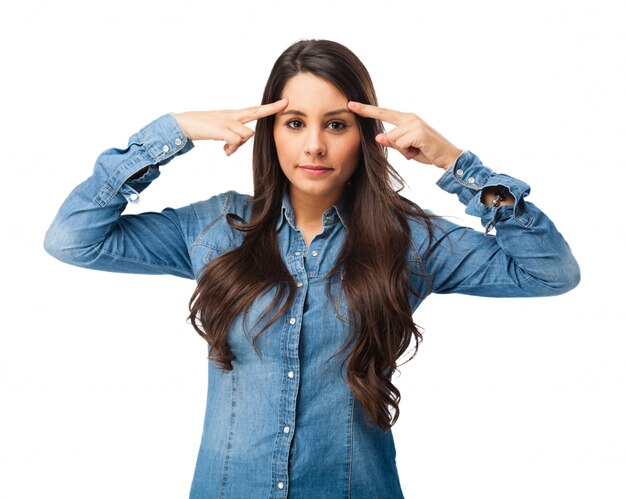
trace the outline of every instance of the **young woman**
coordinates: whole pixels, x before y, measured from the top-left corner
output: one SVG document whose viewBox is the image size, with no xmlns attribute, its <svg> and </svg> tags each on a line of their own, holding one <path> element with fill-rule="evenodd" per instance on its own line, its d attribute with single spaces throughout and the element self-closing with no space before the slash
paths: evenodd
<svg viewBox="0 0 626 499">
<path fill-rule="evenodd" d="M 566 242 L 546 215 L 526 199 L 528 184 L 488 169 L 473 152 L 458 149 L 414 114 L 379 108 L 370 76 L 358 58 L 344 46 L 322 39 L 294 43 L 275 61 L 260 105 L 235 111 L 189 112 L 163 115 L 132 136 L 126 149 L 109 149 L 99 156 L 92 176 L 75 188 L 61 207 L 46 236 L 46 250 L 60 260 L 83 267 L 117 272 L 168 273 L 199 281 L 189 305 L 193 327 L 209 343 L 209 377 L 205 424 L 190 496 L 194 498 L 329 497 L 402 498 L 390 428 L 398 417 L 400 394 L 391 382 L 399 356 L 422 337 L 411 316 L 429 293 L 463 293 L 485 296 L 547 296 L 565 292 L 578 285 L 579 269 Z M 222 140 L 228 156 L 253 137 L 253 197 L 229 191 L 186 207 L 136 215 L 122 215 L 123 209 L 160 175 L 162 165 L 191 150 L 195 140 Z M 394 148 L 406 157 L 443 169 L 438 185 L 459 198 L 469 213 L 481 217 L 485 234 L 431 215 L 396 192 L 402 181 L 387 160 L 387 148 Z M 396 126 L 385 134 L 382 121 Z M 256 120 L 255 132 L 245 124 Z"/>
</svg>

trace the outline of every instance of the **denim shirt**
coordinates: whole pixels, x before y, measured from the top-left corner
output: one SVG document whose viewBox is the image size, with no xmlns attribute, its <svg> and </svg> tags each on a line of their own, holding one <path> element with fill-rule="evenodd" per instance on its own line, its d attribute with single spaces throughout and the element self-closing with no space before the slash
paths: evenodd
<svg viewBox="0 0 626 499">
<path fill-rule="evenodd" d="M 287 312 L 259 337 L 257 353 L 250 342 L 263 323 L 255 326 L 256 318 L 272 300 L 269 292 L 258 297 L 249 313 L 237 317 L 229 332 L 229 343 L 236 356 L 232 371 L 224 371 L 209 363 L 205 422 L 190 494 L 190 498 L 403 498 L 396 466 L 393 436 L 370 423 L 346 382 L 338 351 L 349 334 L 351 322 L 338 277 L 331 284 L 333 300 L 326 294 L 327 277 L 340 251 L 349 223 L 349 214 L 341 202 L 323 213 L 323 230 L 307 247 L 286 194 L 276 225 L 280 253 L 297 284 L 296 297 Z M 171 274 L 196 280 L 207 263 L 241 244 L 244 235 L 226 223 L 227 212 L 249 219 L 252 197 L 231 191 L 185 207 L 135 215 L 121 215 L 128 202 L 137 202 L 140 193 L 160 175 L 159 167 L 194 148 L 171 114 L 163 115 L 130 137 L 126 149 L 108 149 L 98 157 L 92 176 L 75 188 L 64 202 L 46 235 L 45 249 L 61 261 L 91 269 L 146 274 Z M 437 182 L 443 190 L 457 195 L 469 214 L 479 216 L 488 233 L 495 227 L 495 236 L 463 227 L 442 218 L 434 218 L 434 238 L 430 247 L 427 230 L 419 220 L 409 219 L 413 242 L 408 257 L 413 288 L 422 298 L 432 292 L 504 297 L 545 296 L 563 293 L 578 285 L 579 268 L 565 240 L 544 213 L 525 199 L 530 190 L 528 184 L 488 169 L 471 151 L 465 151 Z M 481 204 L 481 188 L 496 185 L 506 186 L 516 199 L 513 206 L 492 207 Z M 411 304 L 414 311 L 422 300 L 411 294 Z M 134 180 L 128 179 L 147 166 L 146 174 Z"/>
</svg>

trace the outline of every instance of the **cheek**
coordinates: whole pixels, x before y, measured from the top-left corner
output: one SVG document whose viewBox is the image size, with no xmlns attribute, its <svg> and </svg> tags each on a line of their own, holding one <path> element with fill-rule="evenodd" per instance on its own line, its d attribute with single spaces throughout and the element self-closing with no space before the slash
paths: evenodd
<svg viewBox="0 0 626 499">
<path fill-rule="evenodd" d="M 291 181 L 293 174 L 293 165 L 297 164 L 299 160 L 299 155 L 297 150 L 297 146 L 294 142 L 293 138 L 280 133 L 275 133 L 274 139 L 279 166 L 285 176 Z"/>
<path fill-rule="evenodd" d="M 282 138 L 275 128 L 274 127 L 273 136 L 274 142 L 276 150 L 278 155 L 280 155 L 283 146 L 282 139 Z"/>
<path fill-rule="evenodd" d="M 360 135 L 352 138 L 347 145 L 346 143 L 345 152 L 345 162 L 350 165 L 354 167 L 358 164 L 361 156 L 361 139 Z"/>
<path fill-rule="evenodd" d="M 288 161 L 290 157 L 293 153 L 293 141 L 288 139 L 285 134 L 275 131 L 274 136 L 274 140 L 278 158 L 282 166 L 283 162 Z"/>
</svg>

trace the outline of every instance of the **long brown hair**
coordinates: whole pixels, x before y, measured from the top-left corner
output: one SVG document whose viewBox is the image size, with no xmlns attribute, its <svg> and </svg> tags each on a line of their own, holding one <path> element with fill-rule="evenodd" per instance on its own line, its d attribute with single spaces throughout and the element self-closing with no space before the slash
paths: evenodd
<svg viewBox="0 0 626 499">
<path fill-rule="evenodd" d="M 328 284 L 339 274 L 351 319 L 351 336 L 338 353 L 347 353 L 342 368 L 347 364 L 346 381 L 372 421 L 385 431 L 395 423 L 399 415 L 400 391 L 390 382 L 399 358 L 415 339 L 414 357 L 422 336 L 412 319 L 408 257 L 411 241 L 408 216 L 420 221 L 432 232 L 430 219 L 417 205 L 397 193 L 405 183 L 387 160 L 387 150 L 375 141 L 375 135 L 385 131 L 381 121 L 358 117 L 361 139 L 361 160 L 346 189 L 345 196 L 350 215 L 345 241 L 336 263 L 328 277 Z M 194 329 L 210 344 L 209 359 L 225 370 L 232 370 L 235 356 L 227 340 L 231 324 L 241 311 L 247 312 L 256 298 L 265 291 L 276 289 L 273 300 L 256 323 L 274 313 L 255 337 L 253 344 L 264 331 L 288 309 L 295 295 L 296 286 L 279 253 L 276 227 L 283 196 L 289 184 L 279 165 L 273 137 L 274 116 L 257 121 L 253 150 L 253 175 L 254 191 L 250 221 L 245 221 L 233 214 L 227 214 L 228 223 L 235 229 L 245 232 L 243 244 L 207 264 L 190 301 L 190 319 Z M 369 73 L 355 54 L 341 44 L 325 40 L 304 40 L 291 45 L 275 62 L 264 91 L 262 104 L 279 100 L 287 80 L 300 72 L 310 73 L 332 83 L 350 100 L 377 105 L 377 99 Z"/>
</svg>

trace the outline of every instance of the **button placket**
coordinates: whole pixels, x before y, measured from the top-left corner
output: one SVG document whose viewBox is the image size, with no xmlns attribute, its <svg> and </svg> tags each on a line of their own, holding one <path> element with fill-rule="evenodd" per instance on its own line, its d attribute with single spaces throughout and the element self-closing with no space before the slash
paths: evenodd
<svg viewBox="0 0 626 499">
<path fill-rule="evenodd" d="M 305 301 L 307 286 L 307 277 L 304 264 L 304 256 L 302 251 L 296 251 L 292 248 L 290 253 L 294 256 L 288 259 L 288 267 L 297 287 L 296 295 L 292 305 L 285 313 L 287 324 L 282 341 L 281 349 L 284 353 L 283 363 L 286 367 L 282 384 L 285 395 L 281 397 L 282 403 L 280 409 L 280 419 L 282 423 L 277 429 L 278 436 L 275 466 L 276 471 L 274 478 L 276 485 L 277 497 L 284 497 L 288 487 L 289 471 L 288 467 L 291 451 L 291 445 L 295 430 L 296 418 L 297 396 L 299 385 L 299 377 L 295 375 L 299 369 L 299 356 L 298 352 L 300 335 L 302 325 L 301 320 Z"/>
<path fill-rule="evenodd" d="M 322 259 L 324 255 L 323 251 L 325 247 L 325 244 L 328 238 L 316 238 L 310 245 L 306 254 L 306 258 L 303 259 L 306 272 L 308 276 L 312 276 L 318 274 Z"/>
</svg>

